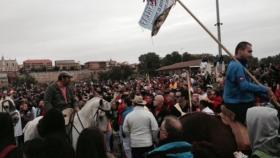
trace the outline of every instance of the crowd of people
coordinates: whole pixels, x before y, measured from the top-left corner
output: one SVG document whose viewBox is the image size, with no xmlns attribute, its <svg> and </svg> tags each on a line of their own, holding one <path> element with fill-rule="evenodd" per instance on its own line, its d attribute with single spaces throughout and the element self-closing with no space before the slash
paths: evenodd
<svg viewBox="0 0 280 158">
<path fill-rule="evenodd" d="M 70 84 L 72 75 L 67 72 L 62 72 L 58 77 L 57 81 L 46 86 L 34 85 L 30 88 L 22 87 L 15 87 L 5 90 L 1 93 L 2 105 L 6 102 L 10 107 L 15 107 L 14 111 L 20 117 L 14 117 L 5 113 L 0 113 L 0 158 L 24 157 L 29 158 L 64 158 L 90 158 L 94 157 L 101 158 L 117 157 L 136 158 L 183 157 L 181 158 L 204 157 L 194 151 L 192 144 L 183 139 L 182 123 L 177 119 L 186 113 L 195 112 L 202 112 L 214 116 L 220 113 L 223 104 L 236 114 L 236 120 L 247 125 L 251 142 L 252 156 L 262 158 L 266 155 L 273 157 L 280 157 L 279 116 L 277 110 L 271 108 L 257 109 L 252 109 L 253 105 L 261 106 L 269 103 L 269 97 L 274 96 L 280 101 L 280 90 L 279 81 L 275 80 L 271 88 L 256 85 L 250 82 L 242 67 L 233 61 L 229 66 L 227 74 L 190 74 L 189 79 L 185 73 L 169 76 L 161 76 L 150 78 L 141 78 L 125 81 L 105 81 L 97 83 L 90 81 L 81 81 Z M 66 131 L 62 110 L 69 107 L 77 111 L 83 107 L 87 101 L 95 97 L 101 97 L 112 103 L 112 113 L 108 127 L 107 133 L 118 133 L 122 156 L 116 154 L 112 134 L 110 139 L 106 139 L 107 134 L 95 127 L 85 129 L 81 132 L 76 147 L 72 146 Z M 40 116 L 44 116 L 38 125 L 39 138 L 24 142 L 23 130 L 28 122 Z M 243 43 L 237 47 L 236 55 L 243 65 L 246 66 L 246 58 L 251 56 L 243 53 L 252 53 L 251 44 Z"/>
</svg>

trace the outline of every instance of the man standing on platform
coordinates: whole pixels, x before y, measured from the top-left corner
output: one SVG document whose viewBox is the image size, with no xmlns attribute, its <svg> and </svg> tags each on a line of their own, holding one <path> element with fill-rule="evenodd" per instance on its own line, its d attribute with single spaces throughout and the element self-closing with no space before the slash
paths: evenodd
<svg viewBox="0 0 280 158">
<path fill-rule="evenodd" d="M 249 75 L 245 71 L 246 66 L 247 68 L 247 63 L 250 58 L 252 58 L 252 45 L 248 42 L 240 42 L 237 46 L 235 50 L 235 55 L 237 59 L 240 63 L 236 61 L 232 60 L 229 64 L 227 70 L 225 81 L 224 93 L 223 96 L 226 107 L 235 113 L 235 120 L 240 121 L 238 122 L 245 123 L 246 117 L 247 109 L 255 105 L 255 94 L 263 95 L 274 96 L 274 95 L 270 88 L 252 83 Z"/>
</svg>

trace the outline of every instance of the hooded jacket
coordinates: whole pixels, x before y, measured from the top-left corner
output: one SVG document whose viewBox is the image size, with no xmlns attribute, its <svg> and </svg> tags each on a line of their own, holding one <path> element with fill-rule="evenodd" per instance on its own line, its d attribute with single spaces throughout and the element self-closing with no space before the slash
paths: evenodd
<svg viewBox="0 0 280 158">
<path fill-rule="evenodd" d="M 228 67 L 225 81 L 224 94 L 223 93 L 224 102 L 227 103 L 233 104 L 246 103 L 252 102 L 256 99 L 255 98 L 254 94 L 257 93 L 263 95 L 267 94 L 268 89 L 266 87 L 258 85 L 252 83 L 250 78 L 246 73 L 243 67 L 247 67 L 247 62 L 244 60 L 240 60 L 239 59 L 240 63 L 233 61 L 230 62 Z"/>
<path fill-rule="evenodd" d="M 255 107 L 248 109 L 247 116 L 246 120 L 252 149 L 254 155 L 256 155 L 261 158 L 264 157 L 269 157 L 273 158 L 276 157 L 280 158 L 280 136 L 278 132 L 279 128 L 279 124 L 278 113 L 275 109 L 267 107 Z M 262 155 L 266 155 L 267 156 L 262 156 Z"/>
</svg>

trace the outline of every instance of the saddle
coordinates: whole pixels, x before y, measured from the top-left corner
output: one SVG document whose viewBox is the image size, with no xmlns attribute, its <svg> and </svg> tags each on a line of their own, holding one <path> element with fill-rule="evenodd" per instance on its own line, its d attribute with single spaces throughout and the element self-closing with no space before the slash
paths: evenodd
<svg viewBox="0 0 280 158">
<path fill-rule="evenodd" d="M 237 121 L 235 121 L 235 113 L 230 110 L 224 106 L 221 106 L 221 111 L 222 111 L 219 115 L 224 124 L 225 124 L 231 127 L 232 131 L 236 141 L 237 147 L 239 151 L 246 151 L 251 149 L 250 144 L 249 136 L 247 127 Z"/>
</svg>

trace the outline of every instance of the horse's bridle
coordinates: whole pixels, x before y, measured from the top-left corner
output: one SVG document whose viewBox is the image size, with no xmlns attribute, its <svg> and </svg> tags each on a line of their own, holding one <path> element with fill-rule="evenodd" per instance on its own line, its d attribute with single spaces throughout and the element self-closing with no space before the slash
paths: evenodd
<svg viewBox="0 0 280 158">
<path fill-rule="evenodd" d="M 6 109 L 6 107 L 5 109 L 2 103 L 2 111 L 5 112 L 9 113 L 8 112 Z"/>
<path fill-rule="evenodd" d="M 10 105 L 13 103 L 9 100 L 5 100 L 3 101 L 2 102 L 2 106 L 1 104 L 2 108 L 2 111 L 5 112 L 9 113 L 10 112 L 5 109 L 7 108 L 4 108 L 4 103 L 8 102 L 9 106 L 8 104 L 8 108 L 10 108 Z"/>
<path fill-rule="evenodd" d="M 100 99 L 98 108 L 97 109 L 93 116 L 93 120 L 94 118 L 96 123 L 94 126 L 94 127 L 98 127 L 99 123 L 98 119 L 99 115 L 99 113 L 100 111 L 105 112 L 106 115 L 112 111 L 110 110 L 106 110 L 100 107 L 103 106 L 103 99 Z M 81 131 L 80 133 L 74 124 L 74 119 L 72 119 L 70 123 L 71 127 L 73 127 L 78 134 L 80 135 Z M 82 129 L 83 131 L 85 128 L 82 122 L 78 113 L 79 112 L 76 112 L 80 125 L 81 123 Z"/>
<path fill-rule="evenodd" d="M 3 101 L 2 102 L 2 106 L 1 104 L 2 108 L 2 112 L 4 112 L 8 113 L 12 118 L 14 126 L 18 121 L 19 117 L 17 116 L 16 115 L 15 117 L 13 116 L 18 114 L 14 111 L 13 112 L 9 111 L 11 110 L 11 106 L 13 106 L 12 109 L 13 107 L 15 111 L 15 108 L 12 101 L 10 100 L 5 100 Z M 5 103 L 8 102 L 9 106 L 8 104 L 8 108 L 9 110 L 7 110 L 4 105 L 4 103 Z"/>
</svg>

